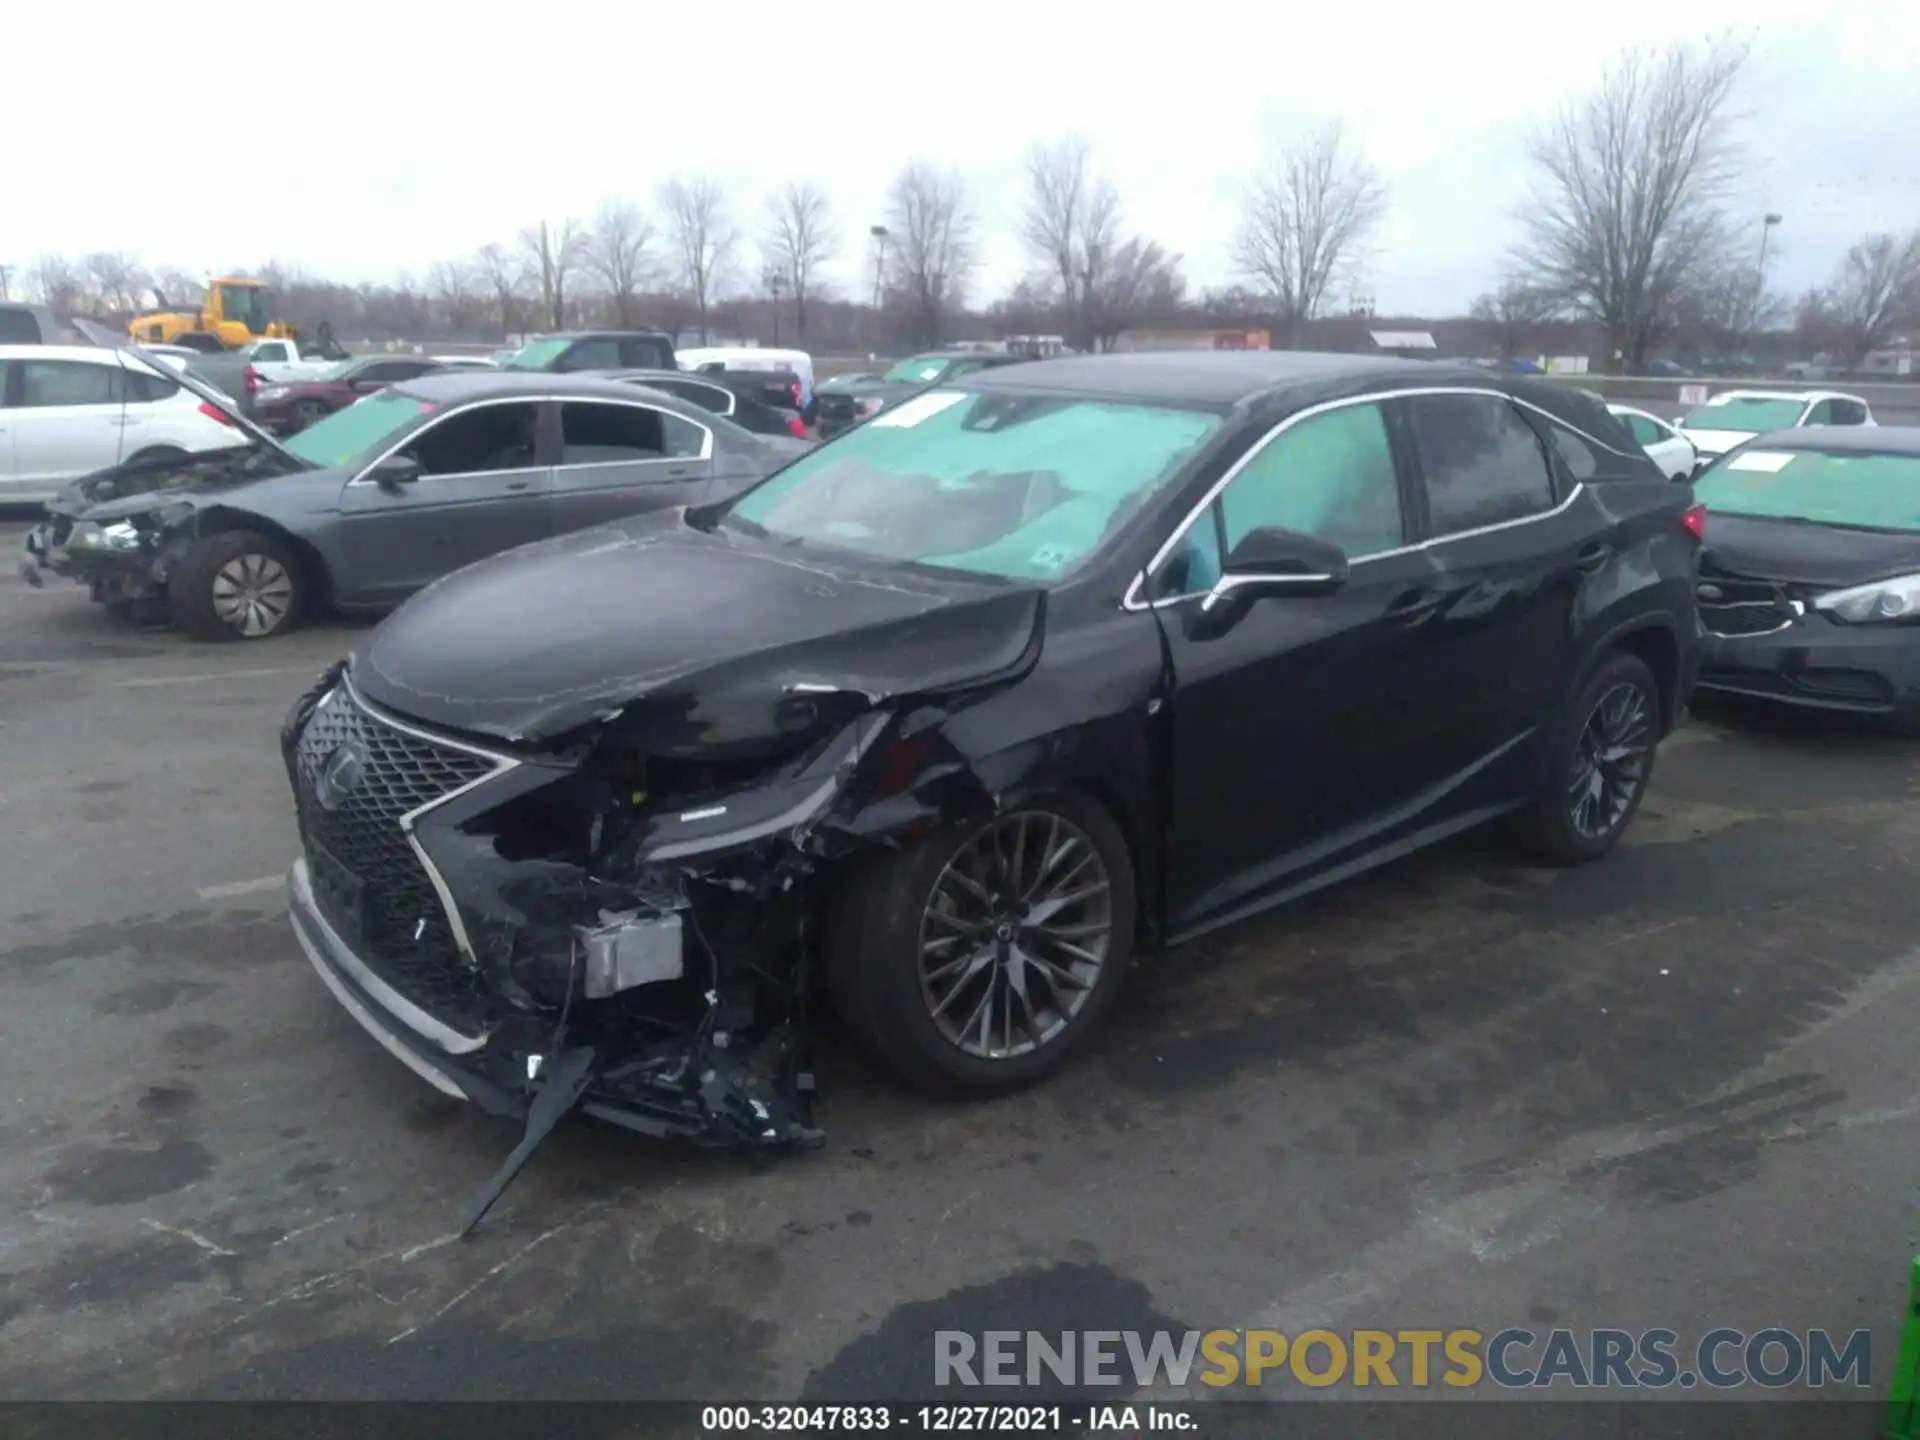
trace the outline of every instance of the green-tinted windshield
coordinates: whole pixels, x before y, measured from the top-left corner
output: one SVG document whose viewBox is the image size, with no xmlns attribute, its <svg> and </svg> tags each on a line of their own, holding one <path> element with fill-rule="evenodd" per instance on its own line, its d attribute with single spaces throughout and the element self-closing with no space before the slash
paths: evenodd
<svg viewBox="0 0 1920 1440">
<path fill-rule="evenodd" d="M 283 441 L 285 448 L 316 467 L 347 466 L 386 441 L 433 408 L 430 403 L 386 389 L 330 415 Z"/>
<path fill-rule="evenodd" d="M 1697 408 L 1682 418 L 1685 427 L 1701 430 L 1724 430 L 1758 434 L 1795 427 L 1806 408 L 1805 401 L 1791 399 L 1736 399 Z"/>
<path fill-rule="evenodd" d="M 532 341 L 514 352 L 500 364 L 502 369 L 533 371 L 545 370 L 573 343 L 570 339 L 556 338 Z"/>
<path fill-rule="evenodd" d="M 929 383 L 939 380 L 953 364 L 952 358 L 938 355 L 921 355 L 902 360 L 881 374 L 881 380 L 886 383 Z"/>
<path fill-rule="evenodd" d="M 1117 527 L 1168 481 L 1222 423 L 1214 414 L 1158 407 L 938 390 L 909 400 L 790 465 L 735 502 L 730 516 L 777 538 L 1010 579 L 1054 581 L 1085 565 Z"/>
<path fill-rule="evenodd" d="M 1712 513 L 1805 520 L 1816 523 L 1890 530 L 1920 530 L 1920 458 L 1881 454 L 1843 454 L 1804 450 L 1748 450 L 1719 462 L 1694 481 L 1694 497 Z"/>
</svg>

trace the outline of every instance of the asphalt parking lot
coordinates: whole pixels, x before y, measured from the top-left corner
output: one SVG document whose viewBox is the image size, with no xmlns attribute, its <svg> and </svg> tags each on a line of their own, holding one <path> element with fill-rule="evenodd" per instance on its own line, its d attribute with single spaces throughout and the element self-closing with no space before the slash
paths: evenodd
<svg viewBox="0 0 1920 1440">
<path fill-rule="evenodd" d="M 332 625 L 259 646 L 213 647 L 115 625 L 72 586 L 40 592 L 0 579 L 0 1198 L 0 1396 L 912 1398 L 931 1394 L 933 1330 L 1468 1325 L 1874 1329 L 1875 1394 L 1892 1368 L 1920 1185 L 1920 1113 L 1911 1064 L 1920 1023 L 1920 748 L 1872 735 L 1722 716 L 1690 724 L 1661 754 L 1654 790 L 1626 845 L 1605 863 L 1571 874 L 1527 867 L 1473 838 L 1142 968 L 1105 1047 L 1044 1090 L 991 1105 L 937 1106 L 898 1093 L 830 1038 L 822 1066 L 824 1148 L 766 1167 L 578 1125 L 553 1137 L 470 1241 L 451 1239 L 464 1202 L 518 1138 L 515 1130 L 441 1098 L 378 1049 L 326 995 L 287 931 L 278 879 L 296 850 L 275 728 L 289 699 L 361 632 Z"/>
</svg>

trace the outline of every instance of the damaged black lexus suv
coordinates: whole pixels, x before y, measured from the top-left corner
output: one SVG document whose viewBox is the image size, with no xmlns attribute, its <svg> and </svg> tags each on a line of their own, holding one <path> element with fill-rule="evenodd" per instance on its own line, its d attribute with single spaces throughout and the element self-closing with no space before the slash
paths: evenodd
<svg viewBox="0 0 1920 1440">
<path fill-rule="evenodd" d="M 305 850 L 292 875 L 293 923 L 320 976 L 363 1026 L 433 1085 L 542 1128 L 573 1106 L 639 1130 L 771 1146 L 811 1136 L 810 1011 L 823 997 L 901 1078 L 946 1093 L 985 1095 L 1027 1085 L 1057 1067 L 1110 1013 L 1137 941 L 1178 942 L 1498 816 L 1561 864 L 1599 857 L 1629 823 L 1696 668 L 1699 511 L 1591 396 L 1555 384 L 1413 362 L 1249 353 L 1078 358 L 1007 367 L 909 400 L 722 503 L 564 535 L 456 571 L 407 603 L 294 707 L 283 733 Z"/>
</svg>

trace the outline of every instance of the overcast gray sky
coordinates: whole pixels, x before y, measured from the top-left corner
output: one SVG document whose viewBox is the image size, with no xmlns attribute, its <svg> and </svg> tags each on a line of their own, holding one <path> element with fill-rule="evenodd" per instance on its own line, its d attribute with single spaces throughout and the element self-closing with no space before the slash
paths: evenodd
<svg viewBox="0 0 1920 1440">
<path fill-rule="evenodd" d="M 1155 6 L 991 0 L 935 5 L 733 0 L 723 5 L 565 0 L 485 6 L 336 0 L 317 6 L 259 5 L 217 12 L 148 3 L 89 8 L 83 35 L 67 7 L 17 8 L 5 24 L 9 53 L 6 109 L 16 123 L 0 217 L 0 263 L 23 265 L 36 253 L 121 249 L 192 273 L 276 261 L 351 281 L 379 280 L 512 237 L 531 220 L 589 214 L 609 197 L 651 205 L 667 175 L 706 171 L 724 183 L 741 229 L 760 229 L 766 191 L 788 178 L 811 177 L 830 190 L 844 243 L 833 276 L 856 285 L 891 175 L 914 155 L 958 167 L 973 186 L 986 258 L 974 298 L 996 294 L 1026 269 L 1015 235 L 1023 153 L 1032 140 L 1080 130 L 1120 188 L 1131 225 L 1183 254 L 1195 287 L 1228 282 L 1237 196 L 1264 152 L 1307 123 L 1337 114 L 1388 181 L 1392 212 L 1365 285 L 1382 312 L 1456 313 L 1493 282 L 1525 188 L 1527 125 L 1593 83 L 1613 50 L 1737 28 L 1758 41 L 1742 95 L 1753 236 L 1766 210 L 1782 213 L 1771 277 L 1789 291 L 1823 280 L 1860 233 L 1920 225 L 1920 6 L 1909 0 L 1613 0 L 1613 4 L 1491 0 L 1442 7 L 1183 3 Z"/>
</svg>

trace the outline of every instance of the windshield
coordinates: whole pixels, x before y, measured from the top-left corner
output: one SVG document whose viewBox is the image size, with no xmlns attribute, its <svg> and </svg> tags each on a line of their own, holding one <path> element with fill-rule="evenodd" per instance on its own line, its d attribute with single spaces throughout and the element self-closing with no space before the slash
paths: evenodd
<svg viewBox="0 0 1920 1440">
<path fill-rule="evenodd" d="M 933 355 L 922 355 L 903 360 L 884 372 L 881 377 L 884 383 L 925 383 L 939 380 L 953 364 L 952 357 Z"/>
<path fill-rule="evenodd" d="M 1806 407 L 1805 401 L 1788 398 L 1737 398 L 1697 408 L 1683 417 L 1682 423 L 1692 429 L 1736 431 L 1759 434 L 1775 430 L 1795 427 Z"/>
<path fill-rule="evenodd" d="M 265 290 L 257 286 L 228 285 L 223 287 L 222 310 L 227 318 L 241 322 L 248 331 L 256 335 L 264 332 L 268 323 L 268 298 Z"/>
<path fill-rule="evenodd" d="M 283 442 L 285 448 L 302 460 L 319 467 L 345 466 L 391 438 L 417 418 L 433 410 L 431 403 L 388 389 L 350 405 L 303 429 Z"/>
<path fill-rule="evenodd" d="M 1885 530 L 1920 531 L 1920 456 L 1748 449 L 1717 464 L 1694 480 L 1694 497 L 1712 513 L 1803 520 L 1817 523 Z"/>
<path fill-rule="evenodd" d="M 566 337 L 533 341 L 513 352 L 501 362 L 502 368 L 513 370 L 544 370 L 574 343 Z"/>
<path fill-rule="evenodd" d="M 791 464 L 739 499 L 725 518 L 780 539 L 1008 579 L 1058 581 L 1082 567 L 1113 532 L 1178 471 L 1223 422 L 1214 414 L 1141 405 L 977 394 L 946 390 L 921 395 Z"/>
</svg>

